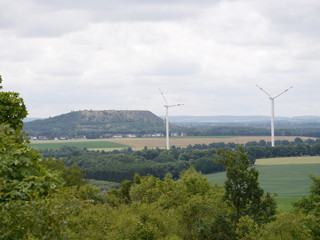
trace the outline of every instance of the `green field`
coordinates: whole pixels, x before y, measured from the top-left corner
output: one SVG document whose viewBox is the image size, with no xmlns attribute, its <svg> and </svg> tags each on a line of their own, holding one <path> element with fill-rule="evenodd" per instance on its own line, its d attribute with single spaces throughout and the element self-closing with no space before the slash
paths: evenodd
<svg viewBox="0 0 320 240">
<path fill-rule="evenodd" d="M 260 165 L 254 167 L 260 172 L 259 179 L 260 185 L 266 192 L 275 193 L 278 195 L 277 199 L 278 207 L 285 211 L 291 209 L 291 202 L 298 200 L 300 198 L 309 194 L 309 188 L 313 181 L 309 177 L 310 173 L 320 178 L 320 157 L 294 157 L 292 158 L 285 158 L 263 159 L 255 161 Z M 225 172 L 220 173 L 210 174 L 206 175 L 211 184 L 217 183 L 223 185 L 226 178 Z"/>
<path fill-rule="evenodd" d="M 278 209 L 286 212 L 291 210 L 293 209 L 292 204 L 294 202 L 302 198 L 300 197 L 276 197 L 276 200 Z"/>
<path fill-rule="evenodd" d="M 107 141 L 66 141 L 60 140 L 62 141 L 41 141 L 41 143 L 31 142 L 30 146 L 36 149 L 58 149 L 63 146 L 72 146 L 81 148 L 96 149 L 103 149 L 108 148 L 106 149 L 111 149 L 118 148 L 116 149 L 123 148 L 128 148 L 129 146 L 123 144 Z"/>
</svg>

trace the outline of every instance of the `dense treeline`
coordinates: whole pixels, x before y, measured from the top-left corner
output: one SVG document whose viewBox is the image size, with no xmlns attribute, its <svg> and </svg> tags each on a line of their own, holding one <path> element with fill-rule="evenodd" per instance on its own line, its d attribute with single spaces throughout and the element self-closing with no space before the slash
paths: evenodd
<svg viewBox="0 0 320 240">
<path fill-rule="evenodd" d="M 216 127 L 202 128 L 198 127 L 198 128 L 185 128 L 186 133 L 190 136 L 263 136 L 270 135 L 270 128 L 253 127 L 235 126 L 214 126 Z M 320 128 L 318 127 L 310 129 L 300 128 L 281 128 L 275 129 L 275 136 L 303 136 L 320 138 Z"/>
<path fill-rule="evenodd" d="M 126 179 L 130 179 L 132 180 L 135 173 L 142 175 L 152 174 L 153 176 L 163 178 L 166 173 L 170 172 L 174 178 L 178 178 L 181 171 L 188 168 L 193 165 L 200 171 L 204 173 L 223 171 L 222 165 L 214 162 L 216 151 L 212 149 L 199 150 L 195 149 L 188 149 L 172 147 L 169 151 L 157 148 L 158 149 L 151 149 L 145 148 L 140 151 L 125 150 L 108 152 L 102 151 L 90 151 L 73 147 L 63 147 L 58 150 L 41 150 L 41 154 L 46 157 L 64 158 L 67 165 L 75 164 L 79 166 L 84 170 L 86 178 L 101 180 L 120 182 Z"/>
<path fill-rule="evenodd" d="M 158 149 L 148 149 L 146 146 L 143 150 L 133 151 L 132 149 L 116 150 L 110 152 L 102 151 L 90 151 L 73 147 L 63 147 L 57 150 L 41 150 L 40 152 L 44 157 L 63 158 L 68 166 L 75 164 L 82 168 L 85 173 L 85 177 L 91 179 L 120 182 L 126 179 L 132 180 L 135 173 L 138 173 L 143 176 L 149 174 L 162 179 L 168 171 L 174 178 L 178 178 L 181 171 L 193 165 L 197 171 L 205 174 L 224 171 L 223 165 L 216 162 L 218 149 L 233 149 L 239 146 L 234 143 L 213 143 L 208 145 L 202 144 L 191 145 L 185 148 L 172 146 L 170 150 Z M 264 140 L 257 142 L 248 142 L 245 146 L 245 150 L 252 166 L 256 159 L 263 158 L 281 157 L 304 156 L 313 156 L 320 155 L 320 141 L 309 139 L 304 141 L 297 137 L 292 143 L 286 140 L 280 141 L 276 141 L 276 146 L 272 147 Z"/>
</svg>

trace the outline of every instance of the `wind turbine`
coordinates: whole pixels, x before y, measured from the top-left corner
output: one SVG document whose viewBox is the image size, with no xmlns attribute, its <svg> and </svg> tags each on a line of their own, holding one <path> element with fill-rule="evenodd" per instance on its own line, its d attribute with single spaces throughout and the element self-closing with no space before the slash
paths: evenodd
<svg viewBox="0 0 320 240">
<path fill-rule="evenodd" d="M 268 96 L 271 101 L 271 144 L 273 148 L 274 144 L 274 140 L 275 142 L 274 137 L 274 99 L 278 98 L 280 96 L 292 88 L 293 88 L 292 86 L 289 88 L 285 90 L 279 94 L 273 97 L 267 92 L 262 88 L 256 84 L 257 87 L 261 90 Z"/>
<path fill-rule="evenodd" d="M 166 149 L 168 150 L 170 149 L 169 142 L 169 125 L 168 112 L 170 107 L 182 106 L 184 104 L 181 104 L 169 105 L 163 93 L 159 87 L 159 90 L 161 94 L 162 95 L 165 102 L 164 108 L 165 106 L 166 110 L 165 118 L 166 128 Z"/>
</svg>

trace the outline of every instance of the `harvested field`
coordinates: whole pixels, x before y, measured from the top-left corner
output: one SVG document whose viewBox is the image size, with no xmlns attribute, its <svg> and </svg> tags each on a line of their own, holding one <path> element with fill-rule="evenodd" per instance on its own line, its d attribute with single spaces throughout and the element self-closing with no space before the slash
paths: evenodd
<svg viewBox="0 0 320 240">
<path fill-rule="evenodd" d="M 263 166 L 276 165 L 295 164 L 320 164 L 320 156 L 303 156 L 301 157 L 287 157 L 275 158 L 257 159 L 255 163 L 256 166 Z"/>
<path fill-rule="evenodd" d="M 244 144 L 250 141 L 257 141 L 257 142 L 261 140 L 270 141 L 270 136 L 241 136 L 239 137 L 194 137 L 174 138 L 170 138 L 170 146 L 174 145 L 178 147 L 185 147 L 189 145 L 202 144 L 207 144 L 221 142 L 227 143 L 232 142 L 239 144 Z M 117 139 L 113 139 L 107 140 L 113 142 L 130 146 L 135 149 L 141 149 L 146 146 L 149 148 L 154 148 L 158 147 L 161 148 L 165 148 L 165 138 L 121 138 Z M 294 141 L 295 136 L 285 136 L 281 137 L 275 137 L 275 140 L 283 140 Z M 299 137 L 304 140 L 307 139 L 311 139 L 308 137 Z"/>
<path fill-rule="evenodd" d="M 121 149 L 125 148 L 130 147 L 134 150 L 139 150 L 144 148 L 145 146 L 149 148 L 165 148 L 165 137 L 160 138 L 129 138 L 99 139 L 57 140 L 39 140 L 31 141 L 31 146 L 40 149 L 48 148 L 53 150 L 62 146 L 75 146 L 83 148 L 87 148 L 91 150 L 103 150 L 110 151 L 116 149 Z M 223 136 L 224 137 L 219 136 L 215 137 L 174 137 L 170 138 L 170 146 L 174 145 L 178 147 L 187 147 L 188 145 L 203 144 L 207 144 L 221 142 L 227 143 L 232 142 L 239 144 L 244 144 L 250 141 L 257 141 L 257 142 L 261 140 L 270 141 L 270 136 L 245 136 L 241 137 Z M 297 137 L 276 137 L 276 140 L 285 140 L 292 141 Z M 309 139 L 309 137 L 299 137 L 302 139 Z"/>
</svg>

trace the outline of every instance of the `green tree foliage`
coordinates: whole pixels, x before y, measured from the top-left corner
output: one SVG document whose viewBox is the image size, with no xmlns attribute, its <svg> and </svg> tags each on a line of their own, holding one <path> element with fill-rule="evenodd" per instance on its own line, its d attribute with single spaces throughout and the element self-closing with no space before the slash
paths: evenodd
<svg viewBox="0 0 320 240">
<path fill-rule="evenodd" d="M 65 159 L 60 159 L 46 158 L 41 160 L 40 164 L 44 166 L 44 167 L 52 172 L 56 172 L 57 173 L 62 177 L 64 186 L 81 186 L 85 184 L 84 175 L 84 173 L 82 169 L 78 166 L 74 164 L 70 166 L 65 165 Z"/>
<path fill-rule="evenodd" d="M 241 145 L 239 148 L 233 151 L 221 150 L 217 153 L 222 157 L 218 160 L 225 166 L 227 173 L 227 179 L 224 184 L 225 190 L 225 195 L 224 197 L 227 202 L 235 211 L 235 222 L 238 223 L 240 218 L 246 215 L 250 216 L 259 224 L 270 221 L 275 213 L 276 206 L 275 201 L 269 194 L 265 195 L 263 190 L 259 185 L 258 179 L 259 173 L 254 167 L 250 167 L 250 163 L 247 154 Z"/>
<path fill-rule="evenodd" d="M 318 240 L 320 239 L 320 227 L 319 229 L 320 221 L 320 178 L 312 175 L 310 175 L 311 180 L 312 179 L 313 183 L 310 187 L 310 192 L 309 196 L 305 196 L 300 200 L 294 203 L 293 205 L 296 211 L 302 213 L 306 215 L 305 224 L 312 232 L 313 237 Z"/>
<path fill-rule="evenodd" d="M 223 188 L 216 186 L 211 186 L 206 178 L 194 170 L 194 168 L 190 168 L 182 173 L 178 180 L 173 180 L 171 175 L 169 174 L 162 180 L 153 176 L 135 176 L 135 182 L 130 187 L 129 193 L 130 197 L 130 203 L 126 203 L 127 196 L 121 193 L 124 190 L 115 190 L 109 193 L 107 199 L 111 199 L 120 198 L 116 207 L 118 215 L 113 217 L 111 221 L 115 223 L 117 227 L 116 231 L 107 239 L 113 239 L 111 236 L 118 236 L 119 239 L 188 239 L 192 240 L 205 239 L 231 239 L 230 234 L 232 235 L 228 226 L 231 222 L 228 218 L 230 209 L 223 200 Z M 123 225 L 118 223 L 119 219 Z M 125 181 L 124 185 L 129 185 Z"/>
<path fill-rule="evenodd" d="M 39 163 L 41 156 L 33 149 L 28 146 L 22 136 L 7 125 L 2 124 L 0 127 L 0 190 L 1 188 L 0 197 L 0 202 L 4 202 L 12 200 L 28 200 L 40 197 L 48 194 L 58 183 L 56 175 L 49 172 L 43 167 Z"/>
<path fill-rule="evenodd" d="M 0 204 L 0 240 L 13 240 L 17 239 L 22 240 L 50 239 L 54 240 L 63 239 L 67 239 L 68 225 L 71 221 L 70 216 L 74 216 L 80 210 L 80 201 L 75 200 L 73 196 L 74 192 L 69 191 L 64 193 L 65 192 L 56 193 L 45 198 L 38 199 L 34 199 L 31 201 L 25 201 L 19 200 L 11 201 L 5 204 Z"/>
<path fill-rule="evenodd" d="M 38 198 L 47 195 L 58 183 L 56 176 L 50 173 L 43 167 L 39 164 L 41 157 L 35 150 L 31 148 L 20 131 L 23 125 L 23 118 L 28 114 L 22 98 L 20 98 L 18 93 L 6 92 L 0 92 L 0 191 L 0 202 L 6 202 L 12 200 L 28 200 Z M 1 75 L 0 77 L 0 83 L 2 82 Z"/>
<path fill-rule="evenodd" d="M 80 226 L 78 217 L 82 217 L 82 213 L 88 209 L 92 206 L 97 206 L 101 202 L 101 198 L 98 194 L 96 189 L 87 185 L 78 187 L 61 188 L 54 192 L 42 198 L 33 199 L 29 201 L 18 200 L 14 200 L 4 203 L 6 204 L 0 203 L 0 240 L 36 240 L 40 239 L 47 240 L 76 239 L 81 239 L 75 237 L 73 232 L 77 232 Z M 97 218 L 93 214 L 86 218 Z M 98 220 L 94 222 L 98 225 Z M 87 238 L 91 240 L 96 238 Z M 105 215 L 107 213 L 103 211 Z"/>
<path fill-rule="evenodd" d="M 305 218 L 302 214 L 286 213 L 281 213 L 275 216 L 275 221 L 270 222 L 260 226 L 253 221 L 249 216 L 242 217 L 238 223 L 236 232 L 238 236 L 238 240 L 300 240 L 310 240 L 314 239 L 311 234 L 310 230 L 306 227 L 304 223 Z"/>
<path fill-rule="evenodd" d="M 25 105 L 23 99 L 19 97 L 19 93 L 13 92 L 7 92 L 1 91 L 0 94 L 0 124 L 9 124 L 10 127 L 17 131 L 21 130 L 23 126 L 23 120 L 27 115 L 28 113 Z M 0 89 L 2 89 L 1 82 L 2 84 L 2 79 L 0 74 Z"/>
</svg>

